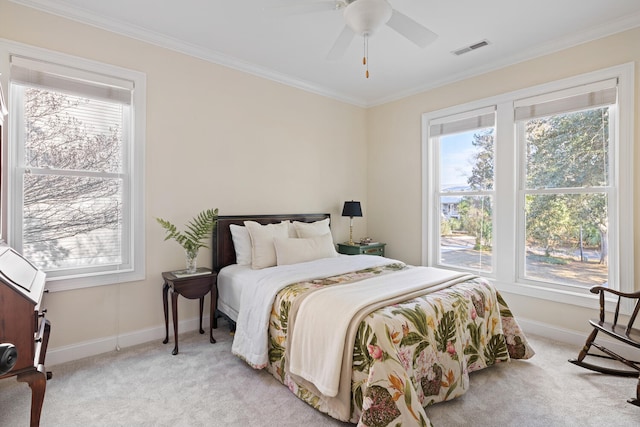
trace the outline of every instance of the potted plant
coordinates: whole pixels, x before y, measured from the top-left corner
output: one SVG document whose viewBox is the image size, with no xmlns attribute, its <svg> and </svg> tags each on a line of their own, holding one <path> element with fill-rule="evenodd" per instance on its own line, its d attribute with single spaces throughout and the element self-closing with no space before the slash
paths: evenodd
<svg viewBox="0 0 640 427">
<path fill-rule="evenodd" d="M 166 234 L 165 241 L 172 238 L 183 247 L 185 251 L 186 261 L 186 272 L 191 274 L 196 272 L 196 260 L 199 249 L 209 247 L 202 241 L 206 238 L 210 236 L 217 223 L 218 208 L 203 211 L 187 223 L 185 232 L 178 231 L 175 225 L 168 221 L 161 218 L 156 218 L 157 222 L 166 230 Z"/>
</svg>

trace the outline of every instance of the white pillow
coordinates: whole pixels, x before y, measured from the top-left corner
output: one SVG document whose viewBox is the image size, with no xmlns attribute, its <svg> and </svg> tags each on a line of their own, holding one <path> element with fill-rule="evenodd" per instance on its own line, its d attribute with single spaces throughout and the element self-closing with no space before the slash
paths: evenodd
<svg viewBox="0 0 640 427">
<path fill-rule="evenodd" d="M 288 237 L 291 238 L 296 238 L 298 237 L 296 229 L 292 222 L 289 222 Z"/>
<path fill-rule="evenodd" d="M 330 232 L 321 236 L 317 236 L 308 238 L 284 238 L 278 237 L 274 238 L 274 243 L 277 261 L 277 265 L 287 265 L 310 261 L 317 259 L 333 257 L 337 256 L 332 237 Z"/>
<path fill-rule="evenodd" d="M 326 219 L 318 221 L 312 223 L 308 223 L 296 221 L 293 222 L 293 226 L 295 227 L 298 238 L 307 238 L 311 237 L 322 236 L 330 232 L 329 224 L 330 222 L 330 218 L 326 218 Z"/>
<path fill-rule="evenodd" d="M 240 265 L 251 265 L 252 261 L 252 254 L 251 239 L 248 231 L 246 227 L 233 224 L 229 224 L 236 256 L 236 263 Z"/>
<path fill-rule="evenodd" d="M 250 236 L 251 242 L 251 265 L 252 269 L 260 269 L 276 265 L 276 256 L 274 242 L 274 237 L 288 238 L 289 221 L 285 221 L 275 224 L 262 225 L 254 221 L 245 221 L 244 223 Z"/>
</svg>

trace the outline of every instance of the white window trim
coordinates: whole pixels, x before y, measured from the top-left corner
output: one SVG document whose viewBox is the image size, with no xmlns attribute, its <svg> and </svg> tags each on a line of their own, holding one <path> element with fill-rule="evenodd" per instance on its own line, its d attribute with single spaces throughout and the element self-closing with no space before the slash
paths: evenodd
<svg viewBox="0 0 640 427">
<path fill-rule="evenodd" d="M 129 199 L 130 211 L 122 215 L 129 215 L 134 232 L 128 249 L 131 254 L 131 267 L 110 272 L 80 274 L 73 277 L 47 278 L 47 290 L 54 292 L 104 285 L 144 280 L 145 276 L 145 242 L 144 163 L 146 132 L 146 75 L 143 73 L 27 45 L 0 38 L 0 84 L 8 91 L 10 56 L 16 55 L 64 65 L 86 71 L 115 77 L 120 79 L 133 81 L 135 88 L 133 92 L 132 104 L 135 121 L 131 130 L 132 140 L 136 142 L 129 145 L 129 160 L 133 166 L 131 193 L 122 195 Z M 18 154 L 9 142 L 14 138 L 15 127 L 9 114 L 3 129 L 4 152 L 6 156 L 3 160 L 3 177 L 2 230 L 8 230 L 7 242 L 10 246 L 14 241 L 16 233 L 11 230 L 14 215 L 8 207 L 13 205 L 14 191 L 20 191 L 10 170 L 16 164 Z"/>
<path fill-rule="evenodd" d="M 434 196 L 437 171 L 429 166 L 435 153 L 429 142 L 429 124 L 436 120 L 466 111 L 496 105 L 496 167 L 495 186 L 496 194 L 495 217 L 500 219 L 500 227 L 496 229 L 494 256 L 501 264 L 511 266 L 494 271 L 496 276 L 489 278 L 500 291 L 589 308 L 594 308 L 597 297 L 586 289 L 556 289 L 533 283 L 518 282 L 518 263 L 516 247 L 517 190 L 516 167 L 518 156 L 515 131 L 514 102 L 519 99 L 542 95 L 568 88 L 614 78 L 618 79 L 618 99 L 619 111 L 615 112 L 619 125 L 610 127 L 617 133 L 612 136 L 618 143 L 612 157 L 615 183 L 618 188 L 617 206 L 619 222 L 614 225 L 620 227 L 622 223 L 627 228 L 618 232 L 618 241 L 610 241 L 610 250 L 614 246 L 617 254 L 619 289 L 624 292 L 634 292 L 633 171 L 634 87 L 634 63 L 628 63 L 476 101 L 422 114 L 422 265 L 438 265 L 437 254 L 437 236 L 433 236 L 431 231 L 437 229 L 434 222 L 439 220 L 430 206 Z M 620 307 L 623 314 L 629 314 L 632 307 L 628 304 Z M 613 303 L 608 300 L 607 309 L 613 309 Z M 510 133 L 504 129 L 514 129 Z"/>
</svg>

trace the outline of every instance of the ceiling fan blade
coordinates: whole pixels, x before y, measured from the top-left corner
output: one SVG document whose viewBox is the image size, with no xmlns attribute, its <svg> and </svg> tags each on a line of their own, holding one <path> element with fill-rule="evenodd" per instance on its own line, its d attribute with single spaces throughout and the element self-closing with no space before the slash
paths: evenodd
<svg viewBox="0 0 640 427">
<path fill-rule="evenodd" d="M 295 15 L 320 12 L 337 10 L 346 6 L 343 0 L 318 0 L 317 1 L 305 2 L 290 2 L 275 6 L 264 8 L 264 10 L 269 10 L 281 12 L 281 11 L 289 15 Z"/>
<path fill-rule="evenodd" d="M 423 48 L 437 39 L 438 35 L 417 22 L 405 15 L 393 9 L 391 17 L 387 23 L 387 25 L 420 47 Z"/>
<path fill-rule="evenodd" d="M 349 27 L 345 25 L 328 54 L 326 59 L 332 60 L 336 60 L 341 58 L 345 53 L 352 41 L 355 36 L 355 33 Z"/>
</svg>

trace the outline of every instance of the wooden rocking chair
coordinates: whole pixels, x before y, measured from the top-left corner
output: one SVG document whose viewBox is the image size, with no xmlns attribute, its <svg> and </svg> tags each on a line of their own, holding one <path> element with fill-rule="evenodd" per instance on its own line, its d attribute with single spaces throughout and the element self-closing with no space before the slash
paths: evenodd
<svg viewBox="0 0 640 427">
<path fill-rule="evenodd" d="M 593 319 L 589 321 L 594 329 L 588 337 L 584 346 L 580 352 L 577 359 L 570 359 L 569 362 L 588 369 L 606 374 L 633 377 L 639 377 L 635 398 L 628 399 L 628 402 L 640 407 L 640 362 L 628 360 L 595 341 L 597 335 L 600 331 L 636 349 L 640 349 L 640 330 L 633 327 L 640 310 L 640 291 L 632 293 L 624 293 L 600 286 L 594 286 L 589 291 L 594 293 L 599 293 L 600 314 L 599 320 Z M 585 356 L 594 356 L 619 361 L 632 369 L 615 369 L 584 362 Z M 635 301 L 634 309 L 627 324 L 619 325 L 618 321 L 620 304 L 624 297 Z M 605 317 L 605 292 L 617 295 L 617 303 L 612 322 L 606 322 Z M 590 346 L 594 346 L 606 355 L 589 353 Z"/>
</svg>

